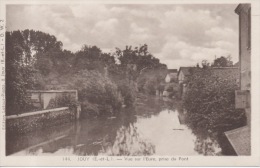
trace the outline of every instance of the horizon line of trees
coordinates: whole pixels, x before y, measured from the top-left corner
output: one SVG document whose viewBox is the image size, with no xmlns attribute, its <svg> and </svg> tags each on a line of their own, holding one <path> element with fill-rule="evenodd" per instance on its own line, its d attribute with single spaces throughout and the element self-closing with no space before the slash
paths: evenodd
<svg viewBox="0 0 260 168">
<path fill-rule="evenodd" d="M 216 57 L 212 63 L 211 63 L 207 60 L 206 59 L 202 60 L 201 64 L 202 68 L 215 67 L 236 67 L 238 66 L 238 62 L 234 64 L 233 63 L 232 58 L 229 54 L 228 56 L 221 56 L 217 58 Z M 197 63 L 196 67 L 200 67 L 199 63 Z"/>
</svg>

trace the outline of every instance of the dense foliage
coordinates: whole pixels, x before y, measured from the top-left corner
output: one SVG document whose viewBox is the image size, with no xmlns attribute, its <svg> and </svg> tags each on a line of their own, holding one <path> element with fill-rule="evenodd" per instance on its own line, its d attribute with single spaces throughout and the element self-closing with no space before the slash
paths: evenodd
<svg viewBox="0 0 260 168">
<path fill-rule="evenodd" d="M 47 74 L 51 71 L 50 69 L 52 62 L 44 57 L 39 58 L 37 55 L 45 55 L 48 53 L 61 52 L 62 44 L 61 42 L 57 41 L 55 37 L 45 33 L 37 31 L 31 30 L 25 30 L 23 31 L 6 32 L 6 96 L 6 100 L 7 102 L 6 107 L 7 111 L 7 115 L 21 113 L 25 111 L 32 110 L 33 108 L 30 101 L 27 96 L 26 90 L 31 89 L 37 88 L 41 84 L 37 80 L 39 76 L 38 71 L 42 76 Z M 41 65 L 40 65 L 36 62 L 41 62 Z"/>
<path fill-rule="evenodd" d="M 184 106 L 187 111 L 187 116 L 190 126 L 197 129 L 201 128 L 215 132 L 223 132 L 244 125 L 246 120 L 244 111 L 235 109 L 235 92 L 239 87 L 239 86 L 236 80 L 236 75 L 228 73 L 217 74 L 211 69 L 201 69 L 192 73 L 187 82 L 187 90 L 184 97 Z"/>
<path fill-rule="evenodd" d="M 47 108 L 48 109 L 56 108 L 61 107 L 69 107 L 71 109 L 75 110 L 79 104 L 79 103 L 72 95 L 68 94 L 64 94 L 61 96 L 59 96 L 54 99 L 51 99 L 49 104 Z"/>
<path fill-rule="evenodd" d="M 21 38 L 20 34 L 14 34 L 13 37 L 10 33 L 6 33 L 6 56 L 7 54 L 6 61 L 6 98 L 7 104 L 6 109 L 9 115 L 23 112 L 30 109 L 30 100 L 27 98 L 26 93 L 26 89 L 28 89 L 32 87 L 33 83 L 33 72 L 34 72 L 32 67 L 30 64 L 26 64 L 26 60 L 23 56 L 24 52 L 24 48 L 22 44 L 20 44 L 18 39 Z"/>
<path fill-rule="evenodd" d="M 70 83 L 70 87 L 78 90 L 79 101 L 82 102 L 82 110 L 85 116 L 88 115 L 95 116 L 114 115 L 121 108 L 123 101 L 123 99 L 115 83 L 113 83 L 110 79 L 99 72 L 97 71 L 91 70 L 93 71 L 83 70 L 85 71 L 81 71 L 73 76 L 71 81 Z"/>
<path fill-rule="evenodd" d="M 164 90 L 164 80 L 167 73 L 167 69 L 163 66 L 162 66 L 158 68 L 144 70 L 139 76 L 137 80 L 137 85 L 138 89 L 140 92 L 152 95 L 156 95 L 155 94 L 158 89 L 162 91 Z"/>
<path fill-rule="evenodd" d="M 31 103 L 26 94 L 26 90 L 31 89 L 78 89 L 79 99 L 83 107 L 83 111 L 96 115 L 105 115 L 103 114 L 113 115 L 123 106 L 130 106 L 134 104 L 135 100 L 135 93 L 138 89 L 138 82 L 140 78 L 149 81 L 142 84 L 147 93 L 154 94 L 155 92 L 153 81 L 158 81 L 160 75 L 157 75 L 155 80 L 147 80 L 152 75 L 147 72 L 160 69 L 167 69 L 166 65 L 160 63 L 158 59 L 152 56 L 148 51 L 148 46 L 144 45 L 138 48 L 132 49 L 128 45 L 124 51 L 117 48 L 115 53 L 103 53 L 101 49 L 96 46 L 89 46 L 85 45 L 78 51 L 74 53 L 62 49 L 62 42 L 57 41 L 56 37 L 42 32 L 31 30 L 26 30 L 22 31 L 6 32 L 6 40 L 7 47 L 6 51 L 7 83 L 6 96 L 7 94 L 7 115 L 20 113 L 24 111 L 28 111 L 31 107 Z"/>
<path fill-rule="evenodd" d="M 212 65 L 212 67 L 229 67 L 233 66 L 233 62 L 231 61 L 231 57 L 230 56 L 226 57 L 222 56 L 220 57 L 216 59 L 215 59 Z"/>
</svg>

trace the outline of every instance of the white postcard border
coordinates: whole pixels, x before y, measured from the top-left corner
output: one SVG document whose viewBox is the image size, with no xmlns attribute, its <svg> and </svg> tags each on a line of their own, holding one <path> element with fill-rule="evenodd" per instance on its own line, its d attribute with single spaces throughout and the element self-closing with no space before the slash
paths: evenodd
<svg viewBox="0 0 260 168">
<path fill-rule="evenodd" d="M 0 76 L 1 85 L 0 112 L 0 121 L 1 125 L 0 130 L 0 166 L 260 166 L 260 136 L 259 132 L 260 124 L 260 82 L 260 51 L 259 47 L 260 41 L 260 1 L 256 0 L 211 0 L 213 1 L 205 0 L 138 0 L 131 1 L 121 0 L 91 0 L 87 1 L 79 0 L 75 1 L 65 0 L 55 0 L 57 1 L 43 0 L 28 1 L 22 0 L 0 0 L 0 26 L 5 26 L 5 8 L 7 4 L 81 4 L 85 3 L 128 4 L 190 4 L 188 3 L 197 4 L 228 4 L 251 3 L 252 7 L 252 61 L 252 103 L 252 119 L 251 123 L 252 131 L 251 139 L 252 145 L 252 156 L 206 156 L 150 156 L 147 158 L 156 158 L 157 161 L 145 161 L 143 156 L 140 157 L 107 157 L 107 160 L 101 161 L 96 161 L 103 156 L 23 156 L 5 156 L 5 118 L 4 113 L 5 107 L 4 92 L 5 76 L 4 65 L 1 61 L 3 58 L 1 54 L 0 67 L 1 71 Z M 0 48 L 6 44 L 2 40 L 2 34 L 5 34 L 5 29 L 0 31 Z M 163 161 L 159 162 L 158 159 L 163 157 L 168 158 L 170 161 Z M 87 161 L 78 161 L 84 157 L 90 159 Z M 131 158 L 136 161 L 125 161 L 125 158 Z M 188 161 L 184 161 L 179 158 L 188 157 Z M 137 162 L 137 158 L 142 160 Z"/>
</svg>

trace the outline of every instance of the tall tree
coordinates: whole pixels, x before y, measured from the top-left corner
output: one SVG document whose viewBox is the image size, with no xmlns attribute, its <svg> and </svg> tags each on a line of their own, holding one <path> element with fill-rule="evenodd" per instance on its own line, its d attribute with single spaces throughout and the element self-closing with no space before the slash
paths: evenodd
<svg viewBox="0 0 260 168">
<path fill-rule="evenodd" d="M 31 30 L 25 30 L 23 31 L 18 31 L 6 32 L 6 89 L 7 111 L 7 115 L 19 113 L 29 109 L 30 107 L 30 102 L 26 94 L 26 89 L 33 89 L 35 84 L 35 80 L 34 76 L 37 71 L 37 63 L 41 62 L 41 66 L 38 66 L 42 70 L 42 72 L 46 74 L 50 68 L 52 64 L 52 60 L 48 58 L 46 53 L 62 52 L 62 43 L 56 39 L 56 37 L 42 32 Z M 52 56 L 56 56 L 53 53 Z M 43 58 L 39 58 L 40 55 Z M 51 64 L 44 64 L 49 63 Z"/>
<path fill-rule="evenodd" d="M 215 59 L 212 65 L 212 67 L 229 67 L 233 66 L 233 62 L 231 61 L 231 57 L 230 56 L 226 57 L 222 56 L 219 58 Z"/>
<path fill-rule="evenodd" d="M 26 91 L 27 89 L 31 89 L 33 85 L 33 75 L 34 71 L 31 65 L 28 65 L 24 63 L 24 53 L 23 46 L 20 46 L 21 42 L 17 39 L 20 39 L 19 33 L 12 34 L 12 36 L 10 33 L 6 33 L 6 103 L 6 115 L 16 114 L 26 110 L 30 107 L 30 103 L 26 95 Z"/>
<path fill-rule="evenodd" d="M 74 70 L 78 71 L 86 69 L 91 70 L 95 70 L 104 71 L 104 67 L 107 67 L 111 65 L 111 64 L 115 64 L 115 60 L 114 57 L 109 54 L 105 53 L 102 53 L 101 49 L 95 46 L 90 46 L 84 45 L 81 50 L 75 53 L 75 59 L 73 64 Z"/>
</svg>

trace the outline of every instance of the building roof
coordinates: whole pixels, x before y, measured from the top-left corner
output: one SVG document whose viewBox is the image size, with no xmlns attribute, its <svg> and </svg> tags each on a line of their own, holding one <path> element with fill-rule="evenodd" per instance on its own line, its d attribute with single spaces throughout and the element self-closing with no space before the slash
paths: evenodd
<svg viewBox="0 0 260 168">
<path fill-rule="evenodd" d="M 168 69 L 168 73 L 178 73 L 178 70 L 176 69 Z"/>
<path fill-rule="evenodd" d="M 209 70 L 211 70 L 213 75 L 223 78 L 227 79 L 231 79 L 238 80 L 240 76 L 240 72 L 238 67 L 214 67 Z"/>
<path fill-rule="evenodd" d="M 238 82 L 240 75 L 239 67 L 210 67 L 206 70 L 212 73 L 211 74 L 211 75 L 225 79 L 234 80 L 236 80 Z M 204 72 L 203 69 L 204 68 L 192 67 L 180 67 L 180 68 L 177 75 L 182 71 L 185 76 L 187 76 L 191 75 L 191 72 L 199 73 L 200 72 Z"/>
<path fill-rule="evenodd" d="M 176 69 L 169 69 L 168 68 L 167 73 L 165 77 L 166 79 L 167 75 L 171 80 L 176 78 L 177 80 L 177 76 L 178 70 Z"/>
<path fill-rule="evenodd" d="M 242 127 L 229 131 L 228 131 L 224 133 L 232 146 L 234 149 L 237 155 L 250 155 L 251 153 L 251 131 L 249 126 L 244 126 L 246 127 Z"/>
<path fill-rule="evenodd" d="M 198 67 L 180 67 L 178 72 L 178 76 L 181 71 L 182 71 L 185 76 L 191 75 L 190 74 L 191 70 L 190 72 L 191 69 L 195 69 Z"/>
</svg>

